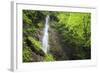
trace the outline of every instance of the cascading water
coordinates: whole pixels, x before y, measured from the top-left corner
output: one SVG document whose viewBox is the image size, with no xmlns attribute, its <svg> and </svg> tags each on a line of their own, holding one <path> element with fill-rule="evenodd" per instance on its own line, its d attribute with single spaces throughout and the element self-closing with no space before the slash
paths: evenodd
<svg viewBox="0 0 100 73">
<path fill-rule="evenodd" d="M 48 34 L 49 22 L 49 15 L 47 15 L 45 20 L 45 24 L 44 33 L 42 41 L 42 49 L 46 54 L 49 49 L 48 38 Z"/>
</svg>

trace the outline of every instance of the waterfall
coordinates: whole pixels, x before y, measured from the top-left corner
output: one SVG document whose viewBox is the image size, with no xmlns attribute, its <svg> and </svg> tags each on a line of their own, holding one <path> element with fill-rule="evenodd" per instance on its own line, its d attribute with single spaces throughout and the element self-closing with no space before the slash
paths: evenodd
<svg viewBox="0 0 100 73">
<path fill-rule="evenodd" d="M 49 15 L 47 15 L 45 21 L 45 25 L 43 33 L 44 33 L 42 41 L 42 49 L 46 54 L 49 49 L 48 38 L 48 34 L 49 22 Z"/>
</svg>

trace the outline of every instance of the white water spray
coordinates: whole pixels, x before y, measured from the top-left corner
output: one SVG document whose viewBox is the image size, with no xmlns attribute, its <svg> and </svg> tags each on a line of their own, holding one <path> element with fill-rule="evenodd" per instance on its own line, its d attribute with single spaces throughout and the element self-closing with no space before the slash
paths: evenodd
<svg viewBox="0 0 100 73">
<path fill-rule="evenodd" d="M 47 15 L 45 20 L 45 24 L 44 33 L 42 41 L 42 49 L 46 54 L 49 49 L 48 38 L 48 34 L 49 22 L 49 15 Z"/>
</svg>

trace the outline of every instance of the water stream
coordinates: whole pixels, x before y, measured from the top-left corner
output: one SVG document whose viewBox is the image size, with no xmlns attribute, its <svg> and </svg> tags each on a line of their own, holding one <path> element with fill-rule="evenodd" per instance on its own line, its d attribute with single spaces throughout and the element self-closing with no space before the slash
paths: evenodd
<svg viewBox="0 0 100 73">
<path fill-rule="evenodd" d="M 44 33 L 42 41 L 42 50 L 46 53 L 47 53 L 49 49 L 48 38 L 49 38 L 48 35 L 49 21 L 49 18 L 50 20 L 49 15 L 47 15 L 45 21 L 45 25 L 43 33 Z"/>
</svg>

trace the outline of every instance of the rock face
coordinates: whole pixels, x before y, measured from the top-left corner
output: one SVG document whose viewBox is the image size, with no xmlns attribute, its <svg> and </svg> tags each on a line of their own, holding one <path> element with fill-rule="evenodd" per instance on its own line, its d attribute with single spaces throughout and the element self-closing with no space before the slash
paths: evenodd
<svg viewBox="0 0 100 73">
<path fill-rule="evenodd" d="M 66 60 L 67 58 L 67 57 L 64 51 L 62 46 L 60 37 L 58 33 L 55 29 L 56 28 L 52 28 L 52 25 L 50 29 L 49 27 L 49 41 L 50 49 L 50 53 L 54 56 L 56 60 Z"/>
<path fill-rule="evenodd" d="M 45 60 L 42 58 L 44 57 L 37 54 L 34 52 L 32 52 L 33 60 L 33 62 L 37 62 Z"/>
</svg>

